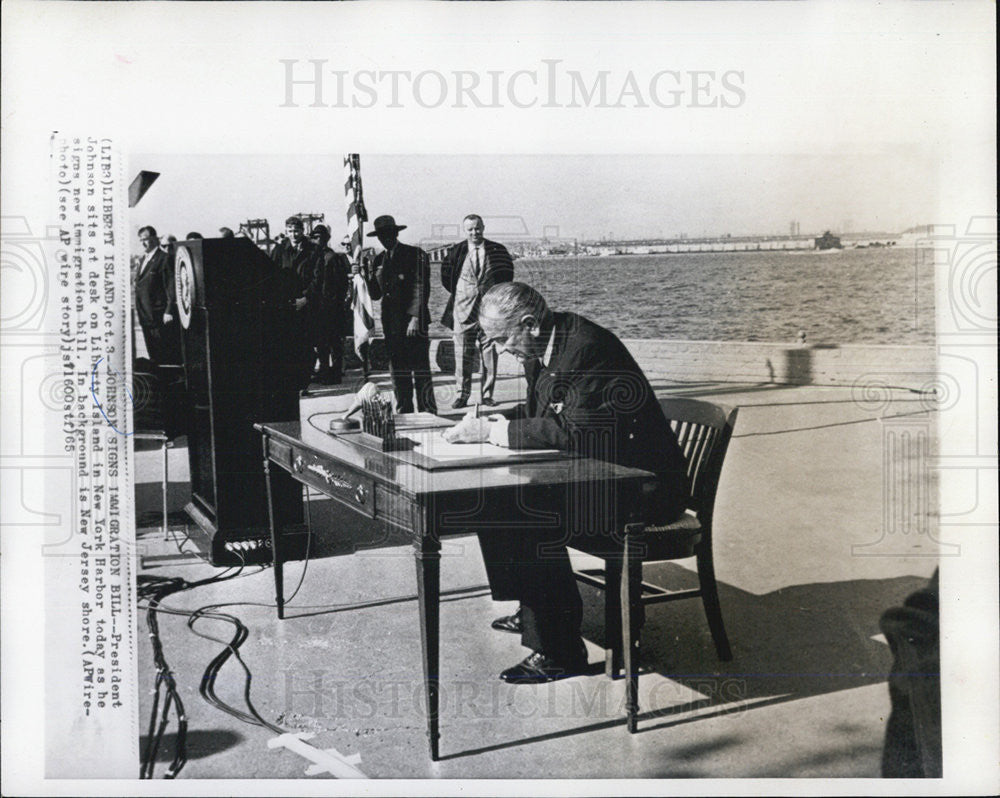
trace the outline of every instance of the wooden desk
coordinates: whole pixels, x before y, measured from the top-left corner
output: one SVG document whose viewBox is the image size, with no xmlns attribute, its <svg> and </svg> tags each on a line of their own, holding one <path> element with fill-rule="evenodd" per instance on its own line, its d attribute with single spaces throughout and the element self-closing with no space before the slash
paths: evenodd
<svg viewBox="0 0 1000 798">
<path fill-rule="evenodd" d="M 567 457 L 545 462 L 432 471 L 396 461 L 385 454 L 309 429 L 305 441 L 298 421 L 254 425 L 262 436 L 278 616 L 284 618 L 282 565 L 286 558 L 286 543 L 271 503 L 272 462 L 300 482 L 330 497 L 340 511 L 365 516 L 373 525 L 386 524 L 408 533 L 414 546 L 431 760 L 439 759 L 439 614 L 441 537 L 494 528 L 559 528 L 579 534 L 603 535 L 634 520 L 642 485 L 654 477 L 650 473 L 591 459 Z"/>
</svg>

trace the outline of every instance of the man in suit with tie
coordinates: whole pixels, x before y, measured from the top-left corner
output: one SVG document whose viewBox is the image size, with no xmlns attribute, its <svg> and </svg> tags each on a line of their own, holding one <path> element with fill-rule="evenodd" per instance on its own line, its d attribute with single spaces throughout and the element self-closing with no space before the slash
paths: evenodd
<svg viewBox="0 0 1000 798">
<path fill-rule="evenodd" d="M 496 403 L 493 398 L 497 369 L 498 355 L 496 347 L 484 341 L 478 321 L 478 311 L 481 298 L 493 285 L 513 280 L 513 261 L 507 249 L 501 244 L 483 238 L 484 223 L 481 217 L 470 213 L 462 220 L 467 239 L 453 247 L 441 269 L 441 281 L 450 295 L 441 322 L 452 331 L 455 345 L 456 398 L 451 407 L 458 409 L 467 405 L 470 396 L 475 347 L 479 350 L 482 367 L 480 391 L 482 404 L 493 407 Z"/>
<path fill-rule="evenodd" d="M 375 219 L 373 232 L 368 233 L 369 237 L 377 237 L 385 250 L 374 259 L 373 272 L 364 274 L 372 300 L 381 299 L 381 320 L 388 353 L 398 413 L 414 413 L 414 390 L 417 409 L 422 412 L 437 413 L 429 360 L 429 312 L 428 308 L 430 272 L 428 255 L 422 249 L 399 242 L 397 234 L 407 226 L 396 224 L 392 216 L 384 215 Z M 355 264 L 353 271 L 359 271 Z"/>
<path fill-rule="evenodd" d="M 579 315 L 551 311 L 540 294 L 525 284 L 510 281 L 493 287 L 483 298 L 478 316 L 485 337 L 524 363 L 527 385 L 526 403 L 485 420 L 469 415 L 444 435 L 451 442 L 489 442 L 511 448 L 556 448 L 583 454 L 591 458 L 653 472 L 659 479 L 643 497 L 642 519 L 651 524 L 670 523 L 684 514 L 688 493 L 686 463 L 673 432 L 646 377 L 624 345 L 614 334 Z M 501 673 L 502 680 L 520 684 L 544 682 L 579 674 L 586 667 L 586 652 L 580 637 L 582 604 L 565 547 L 574 535 L 609 535 L 611 530 L 564 529 L 532 530 L 503 528 L 499 518 L 498 527 L 478 534 L 494 600 L 519 600 L 518 613 L 495 620 L 494 629 L 521 633 L 522 644 L 533 651 L 526 659 Z M 569 514 L 585 522 L 586 512 Z"/>
<path fill-rule="evenodd" d="M 149 358 L 158 365 L 179 363 L 181 359 L 180 350 L 180 332 L 177 320 L 173 266 L 170 255 L 160 247 L 156 230 L 151 226 L 140 227 L 138 237 L 145 254 L 137 270 L 135 280 L 135 306 Z"/>
<path fill-rule="evenodd" d="M 271 253 L 272 260 L 280 268 L 279 277 L 283 292 L 286 296 L 290 297 L 295 309 L 295 328 L 293 332 L 296 342 L 296 349 L 301 359 L 294 370 L 300 375 L 296 387 L 301 389 L 308 386 L 315 357 L 310 336 L 310 313 L 320 305 L 320 285 L 316 277 L 316 249 L 305 236 L 303 222 L 299 217 L 293 216 L 285 220 L 285 238 Z"/>
</svg>

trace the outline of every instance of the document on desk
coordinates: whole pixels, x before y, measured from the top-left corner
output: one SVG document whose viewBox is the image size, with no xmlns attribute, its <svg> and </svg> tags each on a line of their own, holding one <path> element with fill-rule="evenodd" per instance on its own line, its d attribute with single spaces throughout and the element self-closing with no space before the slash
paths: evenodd
<svg viewBox="0 0 1000 798">
<path fill-rule="evenodd" d="M 543 460 L 554 460 L 572 456 L 567 452 L 556 449 L 511 449 L 487 443 L 450 443 L 442 437 L 443 430 L 454 426 L 454 421 L 425 413 L 395 415 L 397 437 L 411 441 L 414 447 L 383 453 L 392 459 L 428 470 L 510 464 Z M 302 421 L 303 442 L 319 445 L 333 437 L 344 441 L 368 445 L 361 441 L 358 431 L 330 432 L 329 427 L 330 420 L 342 417 L 342 413 L 316 411 Z"/>
<path fill-rule="evenodd" d="M 472 443 L 450 443 L 444 438 L 440 429 L 400 430 L 397 436 L 413 441 L 415 446 L 413 450 L 392 453 L 395 458 L 413 463 L 429 470 L 494 464 L 500 465 L 518 462 L 559 459 L 567 456 L 567 452 L 557 449 L 514 449 L 497 446 L 488 442 Z"/>
</svg>

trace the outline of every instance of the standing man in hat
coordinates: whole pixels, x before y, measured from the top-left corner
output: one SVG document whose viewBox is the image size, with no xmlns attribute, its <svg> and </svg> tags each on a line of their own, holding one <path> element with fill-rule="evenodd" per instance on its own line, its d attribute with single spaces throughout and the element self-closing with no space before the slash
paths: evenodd
<svg viewBox="0 0 1000 798">
<path fill-rule="evenodd" d="M 345 256 L 336 252 L 328 246 L 331 236 L 329 228 L 321 224 L 315 227 L 311 236 L 316 248 L 315 279 L 318 286 L 316 305 L 309 310 L 310 316 L 312 343 L 319 361 L 318 382 L 325 384 L 338 384 L 342 381 L 343 365 L 343 345 L 345 300 L 347 295 L 349 264 Z"/>
<path fill-rule="evenodd" d="M 455 348 L 456 398 L 451 407 L 457 409 L 466 406 L 470 395 L 475 346 L 479 350 L 482 367 L 480 390 L 482 405 L 496 406 L 493 396 L 497 372 L 498 354 L 496 347 L 484 339 L 477 319 L 480 299 L 493 285 L 513 281 L 513 261 L 507 249 L 501 244 L 483 238 L 484 222 L 478 214 L 469 214 L 462 221 L 467 239 L 453 247 L 441 268 L 441 281 L 450 295 L 441 322 L 453 331 Z"/>
<path fill-rule="evenodd" d="M 364 274 L 372 300 L 381 299 L 381 315 L 383 331 L 388 351 L 398 413 L 414 413 L 414 389 L 416 393 L 416 408 L 422 412 L 437 413 L 429 362 L 429 312 L 428 307 L 430 271 L 428 255 L 422 249 L 399 242 L 397 234 L 407 226 L 396 224 L 392 216 L 384 215 L 375 219 L 373 232 L 368 233 L 369 237 L 377 237 L 385 250 L 376 257 L 373 267 L 374 274 Z M 359 268 L 355 265 L 351 270 L 357 274 Z"/>
</svg>

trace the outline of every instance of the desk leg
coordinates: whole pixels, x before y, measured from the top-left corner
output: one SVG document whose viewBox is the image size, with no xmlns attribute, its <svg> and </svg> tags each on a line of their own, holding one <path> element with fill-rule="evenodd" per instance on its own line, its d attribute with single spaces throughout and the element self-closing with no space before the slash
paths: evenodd
<svg viewBox="0 0 1000 798">
<path fill-rule="evenodd" d="M 284 619 L 283 578 L 283 562 L 279 548 L 279 542 L 274 515 L 271 474 L 269 465 L 268 448 L 268 436 L 262 436 L 263 455 L 263 468 L 265 479 L 269 528 L 275 584 L 277 615 L 279 619 Z"/>
<path fill-rule="evenodd" d="M 633 733 L 637 732 L 637 717 L 639 709 L 638 690 L 639 653 L 641 628 L 637 625 L 635 615 L 641 601 L 642 560 L 637 541 L 633 540 L 630 526 L 626 526 L 622 567 L 620 592 L 623 650 L 623 668 L 626 681 L 625 690 L 625 700 L 628 732 Z M 643 525 L 635 525 L 641 531 Z"/>
<path fill-rule="evenodd" d="M 439 652 L 440 546 L 439 542 L 424 539 L 416 544 L 415 552 L 424 676 L 428 718 L 428 733 L 431 761 L 437 761 L 439 757 Z"/>
<path fill-rule="evenodd" d="M 622 557 L 616 554 L 610 554 L 605 557 L 605 594 L 604 598 L 605 610 L 605 674 L 607 678 L 616 679 L 622 666 L 622 608 L 621 601 Z"/>
</svg>

